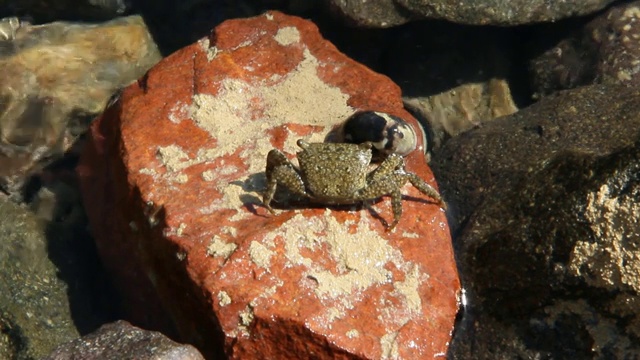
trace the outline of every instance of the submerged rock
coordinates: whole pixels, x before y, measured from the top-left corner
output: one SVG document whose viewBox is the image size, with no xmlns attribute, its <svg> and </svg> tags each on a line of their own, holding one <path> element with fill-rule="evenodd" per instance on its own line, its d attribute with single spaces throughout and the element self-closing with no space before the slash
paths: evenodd
<svg viewBox="0 0 640 360">
<path fill-rule="evenodd" d="M 0 189 L 17 198 L 21 197 L 22 186 L 28 177 L 61 156 L 87 128 L 91 120 L 105 108 L 109 99 L 117 89 L 135 80 L 160 59 L 160 55 L 141 17 L 135 16 L 115 20 L 98 25 L 78 24 L 59 22 L 35 26 L 8 19 L 1 25 L 6 33 L 6 39 L 0 42 L 0 85 Z"/>
<path fill-rule="evenodd" d="M 518 110 L 511 92 L 512 85 L 507 81 L 514 67 L 512 58 L 514 43 L 514 36 L 503 31 L 490 28 L 463 27 L 450 24 L 425 22 L 406 26 L 406 30 L 398 30 L 399 36 L 389 45 L 391 54 L 386 62 L 387 73 L 397 83 L 402 85 L 404 104 L 424 124 L 429 136 L 428 150 L 437 151 L 446 140 L 493 119 L 514 113 Z"/>
<path fill-rule="evenodd" d="M 97 268 L 97 256 L 87 235 L 66 225 L 43 222 L 26 209 L 0 196 L 0 215 L 3 220 L 0 224 L 0 263 L 3 267 L 0 276 L 0 359 L 38 359 L 48 354 L 59 344 L 79 337 L 81 332 L 94 328 L 106 316 L 96 298 L 106 295 L 102 290 L 104 283 Z"/>
</svg>

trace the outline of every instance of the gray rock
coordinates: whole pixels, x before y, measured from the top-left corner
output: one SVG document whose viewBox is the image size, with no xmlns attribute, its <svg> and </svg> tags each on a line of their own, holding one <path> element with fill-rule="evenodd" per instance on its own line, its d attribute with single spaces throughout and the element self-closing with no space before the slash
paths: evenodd
<svg viewBox="0 0 640 360">
<path fill-rule="evenodd" d="M 532 60 L 530 65 L 534 96 L 539 98 L 555 91 L 593 83 L 626 84 L 630 86 L 638 86 L 640 82 L 640 67 L 638 63 L 640 56 L 640 1 L 635 1 L 630 3 L 617 5 L 597 17 L 588 23 L 582 28 Z"/>
<path fill-rule="evenodd" d="M 124 320 L 101 326 L 97 331 L 62 345 L 55 349 L 45 360 L 97 359 L 106 360 L 122 360 L 126 359 L 149 360 L 198 360 L 205 359 L 194 346 L 176 343 L 160 333 L 141 329 L 133 326 Z"/>
<path fill-rule="evenodd" d="M 5 35 L 6 40 L 0 42 L 0 81 L 2 85 L 0 92 L 0 188 L 19 199 L 23 182 L 32 174 L 50 163 L 71 147 L 78 136 L 85 131 L 93 117 L 101 112 L 114 92 L 138 78 L 161 57 L 142 19 L 136 16 L 113 20 L 99 25 L 77 24 L 58 22 L 44 25 L 34 26 L 9 19 L 0 24 L 0 29 Z"/>
<path fill-rule="evenodd" d="M 616 85 L 593 85 L 559 93 L 513 115 L 498 119 L 450 140 L 433 158 L 432 165 L 442 191 L 454 211 L 451 224 L 458 236 L 454 239 L 462 281 L 467 292 L 468 303 L 461 324 L 457 328 L 449 356 L 454 359 L 569 358 L 638 358 L 640 347 L 635 340 L 640 333 L 638 306 L 640 294 L 640 224 L 637 219 L 640 205 L 640 90 Z"/>
<path fill-rule="evenodd" d="M 332 0 L 331 5 L 342 15 L 352 22 L 364 27 L 388 27 L 402 24 L 414 19 L 428 18 L 433 19 L 442 19 L 463 24 L 488 25 L 515 25 L 542 22 L 552 22 L 565 18 L 590 14 L 602 9 L 615 0 L 571 0 L 567 1 L 529 0 L 506 1 L 500 0 L 392 0 L 367 1 L 351 0 Z"/>
<path fill-rule="evenodd" d="M 552 159 L 553 154 L 568 149 L 603 155 L 612 153 L 632 144 L 640 135 L 640 90 L 623 86 L 607 85 L 594 85 L 554 94 L 512 115 L 499 118 L 451 139 L 433 156 L 431 164 L 441 191 L 450 208 L 449 223 L 453 232 L 457 234 L 462 224 L 466 223 L 477 206 L 503 188 L 510 188 Z"/>
<path fill-rule="evenodd" d="M 392 0 L 366 1 L 340 0 L 332 0 L 330 3 L 334 11 L 351 22 L 359 26 L 366 27 L 384 28 L 398 25 L 406 23 L 410 21 L 412 17 L 411 13 L 406 9 L 398 5 L 396 1 Z"/>
<path fill-rule="evenodd" d="M 602 9 L 615 0 L 515 0 L 510 1 L 496 0 L 484 0 L 480 1 L 474 0 L 459 1 L 453 0 L 397 0 L 397 2 L 414 13 L 431 18 L 439 18 L 459 23 L 485 25 L 512 25 L 556 21 L 563 18 L 586 15 Z"/>
</svg>

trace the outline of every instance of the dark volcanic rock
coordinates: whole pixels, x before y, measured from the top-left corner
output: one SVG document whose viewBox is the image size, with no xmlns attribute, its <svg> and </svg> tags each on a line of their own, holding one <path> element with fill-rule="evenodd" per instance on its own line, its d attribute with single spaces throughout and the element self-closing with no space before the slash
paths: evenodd
<svg viewBox="0 0 640 360">
<path fill-rule="evenodd" d="M 640 346 L 635 340 L 640 333 L 638 306 L 640 302 L 640 223 L 637 216 L 640 212 L 640 140 L 635 145 L 605 156 L 579 151 L 563 151 L 556 153 L 542 169 L 534 169 L 518 183 L 487 198 L 471 219 L 458 240 L 463 277 L 470 304 L 468 316 L 459 328 L 451 351 L 456 359 L 481 359 L 512 358 L 516 353 L 525 358 L 614 358 L 621 359 L 638 358 Z"/>
</svg>

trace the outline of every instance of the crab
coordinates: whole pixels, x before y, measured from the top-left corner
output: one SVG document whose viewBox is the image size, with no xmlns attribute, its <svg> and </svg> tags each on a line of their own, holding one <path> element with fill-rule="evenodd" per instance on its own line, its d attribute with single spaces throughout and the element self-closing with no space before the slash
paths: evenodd
<svg viewBox="0 0 640 360">
<path fill-rule="evenodd" d="M 302 150 L 297 153 L 299 169 L 281 151 L 274 149 L 268 153 L 266 168 L 267 188 L 263 197 L 263 205 L 273 214 L 274 212 L 270 205 L 278 185 L 286 187 L 289 191 L 309 199 L 315 203 L 333 205 L 365 203 L 386 195 L 390 195 L 394 221 L 386 227 L 388 231 L 392 231 L 398 223 L 402 214 L 402 196 L 401 189 L 408 181 L 424 194 L 436 200 L 437 204 L 446 209 L 446 205 L 436 190 L 415 174 L 405 170 L 403 157 L 394 153 L 390 154 L 373 170 L 368 172 L 372 157 L 372 143 L 366 142 L 361 144 L 339 143 L 309 143 L 301 139 L 296 142 Z"/>
</svg>

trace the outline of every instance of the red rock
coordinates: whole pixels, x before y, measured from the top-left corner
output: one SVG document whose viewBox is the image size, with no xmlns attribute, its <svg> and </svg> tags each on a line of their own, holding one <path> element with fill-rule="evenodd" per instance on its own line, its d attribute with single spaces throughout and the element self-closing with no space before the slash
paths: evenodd
<svg viewBox="0 0 640 360">
<path fill-rule="evenodd" d="M 457 308 L 460 290 L 445 213 L 408 184 L 402 193 L 417 199 L 403 200 L 404 214 L 394 233 L 385 232 L 384 222 L 362 207 L 277 209 L 274 217 L 261 206 L 260 195 L 265 186 L 264 170 L 267 152 L 274 147 L 294 155 L 298 138 L 320 142 L 331 129 L 358 109 L 378 110 L 401 116 L 417 127 L 416 121 L 403 108 L 398 87 L 385 77 L 347 58 L 321 37 L 315 25 L 302 19 L 273 12 L 254 18 L 228 21 L 217 27 L 212 35 L 166 58 L 137 83 L 124 90 L 118 103 L 108 109 L 92 128 L 91 139 L 79 166 L 86 206 L 102 258 L 124 294 L 133 321 L 162 329 L 174 322 L 181 339 L 197 345 L 210 358 L 224 351 L 229 358 L 244 359 L 314 358 L 319 359 L 429 358 L 445 355 Z M 434 185 L 434 178 L 419 150 L 406 157 L 407 168 Z M 373 206 L 380 218 L 393 219 L 388 198 Z"/>
</svg>

